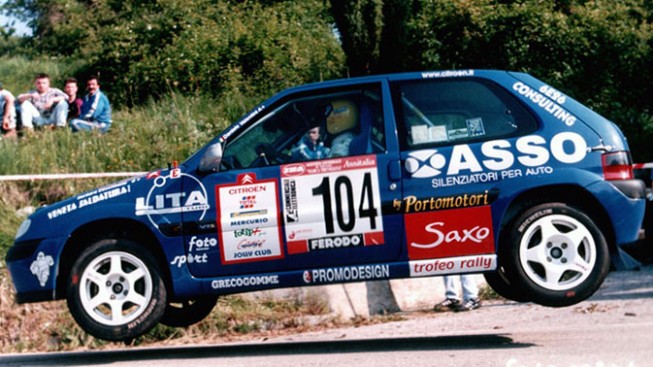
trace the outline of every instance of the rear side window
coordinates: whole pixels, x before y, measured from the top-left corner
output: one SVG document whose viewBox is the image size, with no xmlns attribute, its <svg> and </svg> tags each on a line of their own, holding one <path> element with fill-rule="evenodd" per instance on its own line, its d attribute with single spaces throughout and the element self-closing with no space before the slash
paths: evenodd
<svg viewBox="0 0 653 367">
<path fill-rule="evenodd" d="M 476 142 L 516 136 L 531 133 L 537 129 L 537 123 L 532 114 L 504 89 L 489 81 L 473 79 L 458 79 L 454 80 L 436 80 L 401 82 L 393 85 L 393 94 L 395 110 L 402 150 L 411 150 L 446 145 Z"/>
</svg>

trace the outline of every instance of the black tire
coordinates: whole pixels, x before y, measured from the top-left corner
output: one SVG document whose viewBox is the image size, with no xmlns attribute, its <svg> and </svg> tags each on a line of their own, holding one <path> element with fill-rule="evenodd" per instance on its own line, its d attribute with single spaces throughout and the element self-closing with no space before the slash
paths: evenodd
<svg viewBox="0 0 653 367">
<path fill-rule="evenodd" d="M 599 288 L 609 271 L 610 262 L 607 244 L 603 234 L 589 217 L 579 210 L 562 203 L 547 203 L 526 210 L 518 216 L 509 229 L 510 247 L 507 252 L 508 256 L 504 261 L 507 277 L 515 282 L 518 287 L 524 290 L 533 302 L 550 307 L 560 307 L 572 305 L 587 299 Z"/>
<path fill-rule="evenodd" d="M 166 304 L 166 288 L 160 275 L 160 270 L 153 256 L 136 243 L 126 239 L 105 239 L 95 243 L 82 252 L 73 265 L 68 283 L 67 302 L 70 312 L 80 327 L 90 334 L 100 339 L 111 341 L 128 341 L 146 333 L 158 323 L 164 312 Z M 114 311 L 120 310 L 119 314 Z"/>
<path fill-rule="evenodd" d="M 529 302 L 530 299 L 523 290 L 516 285 L 514 281 L 511 282 L 507 277 L 505 271 L 502 267 L 498 267 L 497 270 L 491 272 L 487 272 L 483 274 L 486 281 L 491 288 L 498 294 L 506 299 L 518 302 Z"/>
<path fill-rule="evenodd" d="M 183 300 L 175 302 L 169 302 L 166 307 L 164 314 L 159 323 L 172 327 L 186 327 L 201 321 L 211 313 L 217 302 L 218 296 L 209 296 L 191 300 Z"/>
</svg>

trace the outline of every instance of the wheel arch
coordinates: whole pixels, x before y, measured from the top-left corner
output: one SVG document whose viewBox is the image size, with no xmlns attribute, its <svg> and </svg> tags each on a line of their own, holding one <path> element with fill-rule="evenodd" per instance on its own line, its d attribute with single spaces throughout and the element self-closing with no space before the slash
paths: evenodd
<svg viewBox="0 0 653 367">
<path fill-rule="evenodd" d="M 156 260 L 162 275 L 166 287 L 170 292 L 171 276 L 169 269 L 166 265 L 165 256 L 158 240 L 154 234 L 143 224 L 137 221 L 125 219 L 105 219 L 84 224 L 75 230 L 68 239 L 60 256 L 60 260 L 58 271 L 55 299 L 61 299 L 66 298 L 67 290 L 67 280 L 70 274 L 73 264 L 84 249 L 91 244 L 101 239 L 110 238 L 115 238 L 128 239 L 142 244 L 146 250 L 153 254 Z"/>
<path fill-rule="evenodd" d="M 525 191 L 517 195 L 511 202 L 507 208 L 503 217 L 500 228 L 504 229 L 509 227 L 518 215 L 526 209 L 533 206 L 546 203 L 559 202 L 569 205 L 584 212 L 588 217 L 594 221 L 605 237 L 610 253 L 613 254 L 617 252 L 614 228 L 608 214 L 605 209 L 597 199 L 582 186 L 564 184 L 539 187 Z M 507 233 L 503 229 L 500 233 Z"/>
</svg>

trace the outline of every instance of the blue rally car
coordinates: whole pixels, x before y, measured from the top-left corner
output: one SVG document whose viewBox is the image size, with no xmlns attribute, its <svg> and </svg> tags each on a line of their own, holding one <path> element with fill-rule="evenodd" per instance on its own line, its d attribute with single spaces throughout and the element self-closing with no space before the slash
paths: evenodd
<svg viewBox="0 0 653 367">
<path fill-rule="evenodd" d="M 627 266 L 628 258 L 619 246 L 636 240 L 645 210 L 643 182 L 634 179 L 627 142 L 617 126 L 554 88 L 526 74 L 501 71 L 465 70 L 384 75 L 324 82 L 288 89 L 261 104 L 180 165 L 103 187 L 39 209 L 22 223 L 6 259 L 19 303 L 66 299 L 72 315 L 86 332 L 104 340 L 128 340 L 147 332 L 158 323 L 184 327 L 206 317 L 220 295 L 276 288 L 464 273 L 484 273 L 489 285 L 506 298 L 557 307 L 575 304 L 594 294 L 611 268 Z"/>
</svg>

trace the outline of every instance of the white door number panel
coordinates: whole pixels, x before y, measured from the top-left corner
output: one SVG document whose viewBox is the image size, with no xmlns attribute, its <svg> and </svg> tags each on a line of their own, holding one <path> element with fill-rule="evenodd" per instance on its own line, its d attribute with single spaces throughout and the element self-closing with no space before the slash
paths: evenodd
<svg viewBox="0 0 653 367">
<path fill-rule="evenodd" d="M 281 174 L 286 238 L 289 254 L 363 246 L 379 245 L 384 243 L 379 186 L 377 169 L 376 156 L 368 155 L 285 165 L 281 167 Z"/>
</svg>

